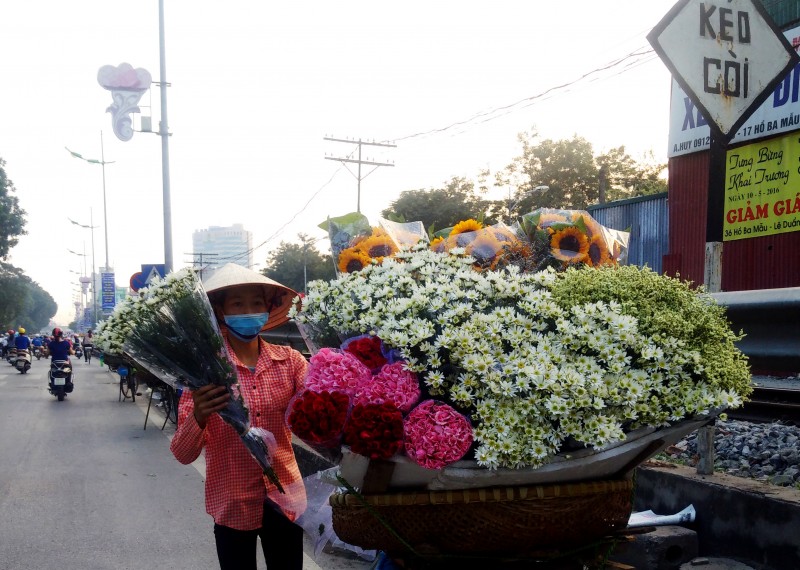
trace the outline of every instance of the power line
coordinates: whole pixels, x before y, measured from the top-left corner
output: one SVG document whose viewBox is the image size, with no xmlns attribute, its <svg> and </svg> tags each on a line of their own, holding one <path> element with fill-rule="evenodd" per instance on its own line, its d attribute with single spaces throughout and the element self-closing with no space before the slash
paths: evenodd
<svg viewBox="0 0 800 570">
<path fill-rule="evenodd" d="M 621 70 L 606 77 L 593 78 L 592 81 L 611 78 L 618 76 L 655 59 L 654 50 L 646 46 L 641 46 L 626 55 L 611 61 L 604 65 L 586 72 L 574 80 L 560 85 L 549 88 L 537 94 L 522 99 L 510 104 L 499 106 L 484 112 L 477 113 L 467 119 L 455 122 L 444 127 L 419 132 L 396 138 L 395 141 L 408 140 L 446 132 L 456 127 L 465 126 L 476 123 L 486 123 L 511 113 L 520 108 L 525 108 L 552 97 L 589 78 L 619 66 L 625 63 Z M 246 256 L 270 242 L 307 209 L 310 204 L 333 180 L 345 166 L 342 160 L 342 167 L 335 171 L 329 180 L 321 186 L 293 216 L 264 241 L 244 253 L 220 259 L 220 261 L 235 261 Z"/>
<path fill-rule="evenodd" d="M 184 252 L 184 255 L 189 255 L 194 256 L 191 262 L 193 270 L 194 268 L 199 267 L 198 273 L 202 282 L 203 274 L 204 270 L 209 268 L 216 260 L 212 259 L 210 264 L 203 265 L 203 257 L 210 258 L 208 257 L 214 258 L 218 256 L 218 253 L 202 252 L 196 252 L 188 253 Z"/>
<path fill-rule="evenodd" d="M 477 113 L 467 119 L 455 122 L 443 127 L 427 130 L 396 138 L 395 141 L 407 140 L 445 132 L 456 127 L 468 125 L 482 119 L 482 124 L 503 115 L 495 115 L 504 111 L 509 111 L 524 104 L 528 106 L 543 99 L 554 92 L 562 91 L 592 76 L 616 67 L 633 58 L 639 58 L 655 52 L 654 50 L 641 47 L 626 55 L 585 73 L 576 79 L 560 85 L 549 88 L 537 94 L 524 98 L 513 103 L 496 107 L 487 111 Z"/>
</svg>

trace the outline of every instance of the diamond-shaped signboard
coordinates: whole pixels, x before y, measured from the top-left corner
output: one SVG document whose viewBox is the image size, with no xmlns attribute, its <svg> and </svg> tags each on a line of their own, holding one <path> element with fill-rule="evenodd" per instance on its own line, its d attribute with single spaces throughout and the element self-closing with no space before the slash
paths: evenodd
<svg viewBox="0 0 800 570">
<path fill-rule="evenodd" d="M 703 113 L 715 137 L 728 142 L 755 109 L 767 98 L 777 84 L 800 60 L 798 56 L 757 1 L 751 0 L 680 0 L 648 35 L 648 40 L 681 86 Z"/>
</svg>

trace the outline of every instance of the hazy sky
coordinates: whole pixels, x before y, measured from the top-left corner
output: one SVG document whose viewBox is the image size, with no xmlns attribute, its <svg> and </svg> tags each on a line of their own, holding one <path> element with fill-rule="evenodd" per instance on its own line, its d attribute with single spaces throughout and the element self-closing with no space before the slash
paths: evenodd
<svg viewBox="0 0 800 570">
<path fill-rule="evenodd" d="M 649 51 L 645 36 L 675 3 L 671 0 L 574 1 L 550 3 L 528 1 L 282 2 L 165 1 L 171 187 L 174 265 L 177 269 L 190 261 L 192 231 L 212 225 L 244 224 L 254 235 L 256 263 L 283 241 L 295 241 L 299 231 L 322 238 L 317 222 L 356 209 L 356 179 L 327 155 L 347 156 L 356 146 L 322 141 L 324 136 L 396 141 L 397 149 L 364 149 L 364 158 L 394 162 L 396 166 L 378 168 L 362 181 L 361 210 L 372 218 L 404 190 L 438 187 L 455 175 L 474 179 L 480 169 L 500 170 L 520 152 L 517 134 L 535 127 L 544 138 L 586 137 L 598 151 L 624 144 L 636 159 L 651 149 L 658 160 L 666 161 L 670 81 L 668 71 L 652 52 L 600 70 L 632 53 Z M 106 186 L 109 260 L 120 286 L 144 263 L 163 263 L 163 224 L 160 137 L 138 132 L 128 143 L 116 139 L 111 128 L 111 94 L 97 84 L 98 68 L 125 62 L 146 69 L 159 80 L 158 0 L 123 3 L 111 0 L 5 2 L 0 14 L 0 153 L 27 216 L 27 232 L 9 258 L 54 297 L 59 305 L 58 320 L 66 325 L 74 316 L 73 298 L 84 260 L 66 250 L 91 253 L 90 232 L 69 224 L 68 218 L 87 224 L 93 214 L 96 266 L 105 263 L 102 168 L 71 157 L 64 147 L 99 160 L 101 130 L 104 140 Z M 139 105 L 157 130 L 160 113 L 159 89 L 154 86 Z"/>
</svg>

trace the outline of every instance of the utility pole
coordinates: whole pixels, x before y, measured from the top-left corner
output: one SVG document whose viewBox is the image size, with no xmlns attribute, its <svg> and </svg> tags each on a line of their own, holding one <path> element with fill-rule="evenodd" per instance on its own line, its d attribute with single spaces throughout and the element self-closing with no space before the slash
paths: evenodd
<svg viewBox="0 0 800 570">
<path fill-rule="evenodd" d="M 364 141 L 360 138 L 357 140 L 341 139 L 325 136 L 324 140 L 358 145 L 358 159 L 356 160 L 346 157 L 342 157 L 324 156 L 328 160 L 335 160 L 341 162 L 346 168 L 348 163 L 353 163 L 358 165 L 357 175 L 352 173 L 348 167 L 348 169 L 356 178 L 358 182 L 357 207 L 357 212 L 360 212 L 361 181 L 365 178 L 380 166 L 389 166 L 393 167 L 394 163 L 384 163 L 367 160 L 362 160 L 362 145 L 371 146 L 396 148 L 397 144 L 383 143 L 372 141 Z M 367 165 L 375 167 L 362 177 L 361 165 Z"/>
<path fill-rule="evenodd" d="M 194 268 L 199 266 L 199 271 L 198 271 L 200 278 L 201 282 L 203 278 L 203 272 L 206 268 L 203 263 L 204 256 L 207 258 L 211 257 L 212 258 L 217 256 L 218 254 L 214 253 L 198 252 L 192 253 L 184 253 L 185 255 L 189 255 L 193 256 L 192 267 Z M 211 261 L 214 262 L 213 258 Z"/>
<path fill-rule="evenodd" d="M 598 179 L 599 177 L 599 203 L 603 205 L 606 201 L 607 170 L 607 165 L 602 165 L 599 170 Z"/>
</svg>

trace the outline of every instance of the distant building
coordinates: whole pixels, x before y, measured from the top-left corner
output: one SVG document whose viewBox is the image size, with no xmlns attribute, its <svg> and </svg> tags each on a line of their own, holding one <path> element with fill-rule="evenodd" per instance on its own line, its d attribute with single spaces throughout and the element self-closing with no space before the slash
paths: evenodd
<svg viewBox="0 0 800 570">
<path fill-rule="evenodd" d="M 244 229 L 243 224 L 236 224 L 227 227 L 213 226 L 206 229 L 197 230 L 193 232 L 193 247 L 194 267 L 199 269 L 203 280 L 209 278 L 216 269 L 228 263 L 235 263 L 249 268 L 253 267 L 252 233 Z"/>
</svg>

